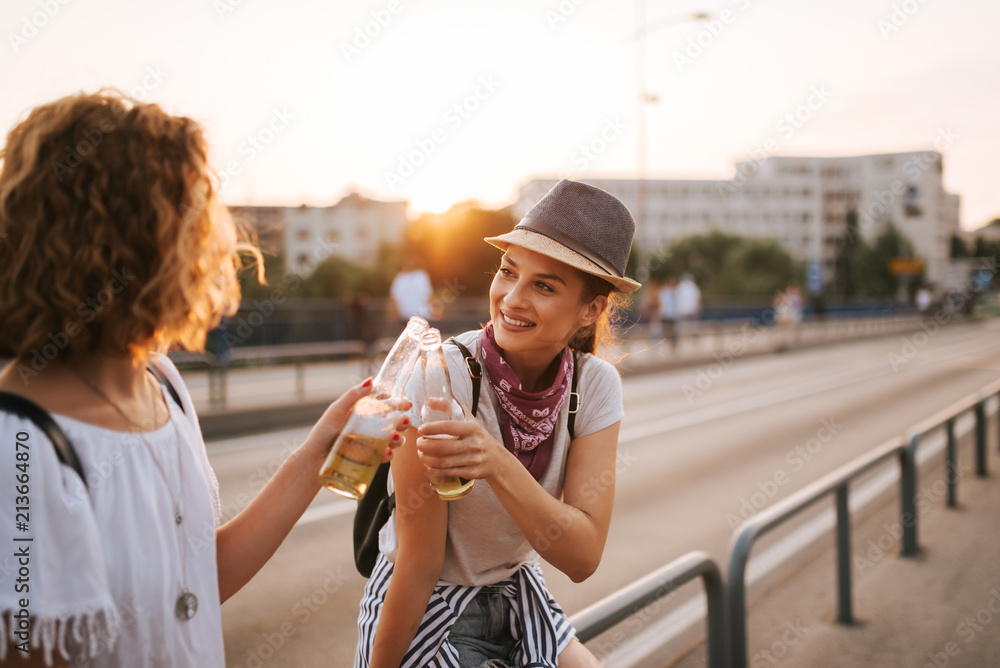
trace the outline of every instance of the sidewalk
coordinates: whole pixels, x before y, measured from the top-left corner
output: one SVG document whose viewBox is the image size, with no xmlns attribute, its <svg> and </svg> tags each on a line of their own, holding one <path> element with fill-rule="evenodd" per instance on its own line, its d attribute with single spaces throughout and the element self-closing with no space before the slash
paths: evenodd
<svg viewBox="0 0 1000 668">
<path fill-rule="evenodd" d="M 1000 482 L 997 478 L 998 458 L 993 444 L 993 477 L 982 479 L 968 473 L 959 484 L 959 508 L 953 510 L 937 508 L 926 511 L 919 533 L 922 552 L 917 558 L 900 558 L 893 554 L 865 568 L 879 552 L 878 537 L 854 542 L 855 566 L 853 575 L 866 571 L 854 581 L 855 614 L 861 623 L 850 628 L 828 622 L 817 624 L 788 656 L 788 666 L 903 666 L 945 668 L 1000 667 Z"/>
</svg>

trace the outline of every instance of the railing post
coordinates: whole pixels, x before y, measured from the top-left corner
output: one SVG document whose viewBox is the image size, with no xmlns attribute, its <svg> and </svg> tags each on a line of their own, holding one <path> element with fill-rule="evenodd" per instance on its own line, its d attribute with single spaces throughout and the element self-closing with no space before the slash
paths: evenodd
<svg viewBox="0 0 1000 668">
<path fill-rule="evenodd" d="M 728 637 L 730 653 L 730 668 L 747 668 L 747 655 L 745 581 L 745 570 L 752 538 L 743 533 L 737 535 L 730 551 L 730 558 L 727 575 L 729 632 Z"/>
<path fill-rule="evenodd" d="M 978 477 L 987 477 L 986 441 L 986 427 L 987 419 L 986 414 L 985 397 L 977 403 L 975 408 L 976 420 L 976 472 Z"/>
<path fill-rule="evenodd" d="M 707 603 L 707 634 L 708 668 L 727 668 L 728 657 L 726 641 L 726 611 L 723 580 L 720 572 L 713 561 L 710 565 L 703 570 L 702 575 Z"/>
<path fill-rule="evenodd" d="M 301 360 L 296 361 L 296 392 L 298 400 L 304 400 L 305 396 L 305 361 L 300 359 Z"/>
<path fill-rule="evenodd" d="M 837 547 L 837 561 L 839 600 L 838 622 L 847 625 L 853 624 L 851 569 L 851 526 L 849 510 L 849 493 L 847 483 L 837 489 L 836 495 Z"/>
<path fill-rule="evenodd" d="M 952 508 L 957 507 L 956 489 L 957 485 L 957 475 L 953 475 L 957 471 L 956 444 L 954 429 L 954 424 L 955 420 L 954 417 L 947 420 L 946 425 L 947 442 L 946 443 L 946 473 L 947 495 L 947 507 Z"/>
<path fill-rule="evenodd" d="M 996 414 L 997 420 L 997 448 L 1000 452 L 1000 392 L 996 392 L 993 396 L 997 398 L 997 410 Z"/>
<path fill-rule="evenodd" d="M 921 434 L 915 434 L 912 438 L 909 446 L 901 450 L 900 459 L 900 485 L 901 522 L 903 529 L 903 542 L 901 556 L 912 556 L 917 554 L 919 550 L 917 536 L 917 512 L 915 500 L 916 494 L 916 451 L 920 441 Z"/>
</svg>

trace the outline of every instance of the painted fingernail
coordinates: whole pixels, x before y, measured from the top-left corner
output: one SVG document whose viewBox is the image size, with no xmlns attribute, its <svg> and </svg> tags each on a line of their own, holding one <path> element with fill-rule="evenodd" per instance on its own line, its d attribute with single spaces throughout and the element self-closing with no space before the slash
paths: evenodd
<svg viewBox="0 0 1000 668">
<path fill-rule="evenodd" d="M 401 426 L 405 427 L 410 425 L 410 421 L 408 417 L 404 417 L 401 422 Z"/>
<path fill-rule="evenodd" d="M 399 442 L 402 438 L 400 434 L 396 433 L 392 435 L 392 441 L 395 442 Z"/>
<path fill-rule="evenodd" d="M 368 387 L 372 385 L 373 380 L 372 378 L 368 378 L 362 383 L 362 387 Z"/>
</svg>

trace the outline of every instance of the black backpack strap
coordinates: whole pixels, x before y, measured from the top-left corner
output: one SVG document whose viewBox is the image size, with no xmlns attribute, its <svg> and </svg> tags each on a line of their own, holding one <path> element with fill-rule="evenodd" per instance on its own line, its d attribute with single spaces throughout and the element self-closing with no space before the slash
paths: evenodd
<svg viewBox="0 0 1000 668">
<path fill-rule="evenodd" d="M 147 371 L 155 377 L 159 383 L 165 387 L 170 395 L 180 408 L 182 412 L 186 412 L 180 398 L 178 393 L 172 384 L 161 371 L 154 365 L 150 363 L 146 367 Z"/>
<path fill-rule="evenodd" d="M 580 359 L 574 351 L 574 362 L 571 389 L 568 400 L 569 404 L 568 409 L 568 431 L 571 442 L 575 437 L 575 419 L 580 407 L 581 400 L 578 390 L 578 382 Z"/>
<path fill-rule="evenodd" d="M 54 446 L 58 459 L 64 464 L 72 468 L 80 477 L 86 488 L 87 484 L 79 459 L 68 438 L 48 412 L 33 402 L 19 395 L 7 392 L 0 391 L 0 409 L 27 419 L 39 426 Z"/>
<path fill-rule="evenodd" d="M 463 355 L 472 383 L 472 400 L 471 413 L 474 418 L 477 413 L 480 391 L 482 375 L 482 369 L 481 364 L 468 348 L 453 337 L 447 339 L 446 343 L 450 342 L 458 347 Z"/>
</svg>

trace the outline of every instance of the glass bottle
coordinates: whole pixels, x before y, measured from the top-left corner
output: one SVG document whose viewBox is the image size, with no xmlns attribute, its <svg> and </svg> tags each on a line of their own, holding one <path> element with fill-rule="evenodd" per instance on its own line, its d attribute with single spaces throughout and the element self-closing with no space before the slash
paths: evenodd
<svg viewBox="0 0 1000 668">
<path fill-rule="evenodd" d="M 421 361 L 424 396 L 424 403 L 421 407 L 421 424 L 432 422 L 444 420 L 465 420 L 464 411 L 453 395 L 440 333 L 437 329 L 431 328 L 423 333 L 420 346 L 423 352 Z M 454 500 L 466 495 L 472 490 L 475 480 L 457 477 L 429 474 L 430 483 L 438 497 L 447 500 Z M 423 437 L 438 439 L 452 439 L 451 435 L 442 434 Z"/>
<path fill-rule="evenodd" d="M 394 344 L 374 379 L 372 393 L 356 402 L 348 420 L 326 458 L 319 472 L 319 480 L 328 490 L 355 499 L 362 498 L 370 485 L 381 462 L 383 454 L 392 436 L 399 411 L 396 402 L 403 397 L 403 390 L 421 354 L 420 337 L 428 328 L 427 320 L 414 315 Z"/>
</svg>

